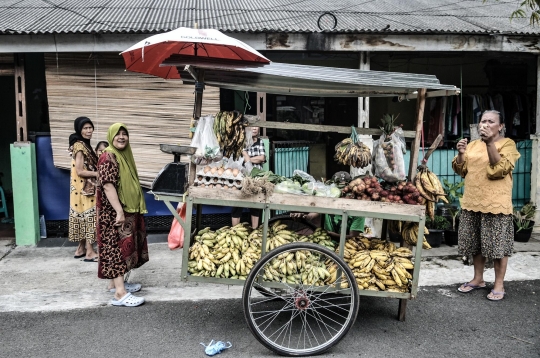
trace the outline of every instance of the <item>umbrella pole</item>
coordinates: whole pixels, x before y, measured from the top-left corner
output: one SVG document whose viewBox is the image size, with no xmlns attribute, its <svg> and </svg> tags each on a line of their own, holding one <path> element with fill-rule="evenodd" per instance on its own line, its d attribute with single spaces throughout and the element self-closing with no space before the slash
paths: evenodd
<svg viewBox="0 0 540 358">
<path fill-rule="evenodd" d="M 198 120 L 201 116 L 202 108 L 202 102 L 204 87 L 204 69 L 200 69 L 197 71 L 193 71 L 192 75 L 196 74 L 195 83 L 195 96 L 193 118 L 194 120 Z M 196 204 L 196 227 L 197 231 L 201 229 L 202 208 L 202 204 Z M 189 177 L 189 185 L 193 184 L 196 172 L 196 165 L 192 162 L 190 162 Z"/>
<path fill-rule="evenodd" d="M 196 73 L 197 76 L 195 84 L 195 99 L 193 117 L 197 120 L 200 118 L 202 109 L 202 102 L 204 87 L 205 87 L 204 82 L 204 69 L 199 69 Z"/>
</svg>

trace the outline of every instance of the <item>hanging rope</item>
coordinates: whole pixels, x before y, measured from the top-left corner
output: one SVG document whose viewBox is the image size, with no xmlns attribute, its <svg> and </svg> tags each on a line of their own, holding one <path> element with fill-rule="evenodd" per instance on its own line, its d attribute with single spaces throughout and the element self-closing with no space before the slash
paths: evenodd
<svg viewBox="0 0 540 358">
<path fill-rule="evenodd" d="M 249 94 L 246 90 L 244 94 L 245 107 L 243 113 L 244 115 L 249 107 L 250 111 L 251 110 L 251 106 L 249 104 Z"/>
</svg>

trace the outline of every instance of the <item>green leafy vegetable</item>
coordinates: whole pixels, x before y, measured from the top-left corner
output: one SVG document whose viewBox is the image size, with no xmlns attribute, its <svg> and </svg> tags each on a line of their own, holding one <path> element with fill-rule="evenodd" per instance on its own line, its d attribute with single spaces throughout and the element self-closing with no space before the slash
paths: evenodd
<svg viewBox="0 0 540 358">
<path fill-rule="evenodd" d="M 282 182 L 286 180 L 286 178 L 273 173 L 272 171 L 265 171 L 261 169 L 257 168 L 253 168 L 250 174 L 250 177 L 255 178 L 263 178 L 270 182 L 274 184 L 277 184 Z"/>
</svg>

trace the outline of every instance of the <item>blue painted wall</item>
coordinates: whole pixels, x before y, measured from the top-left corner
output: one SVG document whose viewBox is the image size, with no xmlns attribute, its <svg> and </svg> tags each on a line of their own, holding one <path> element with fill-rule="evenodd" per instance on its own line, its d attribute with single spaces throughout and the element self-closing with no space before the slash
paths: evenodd
<svg viewBox="0 0 540 358">
<path fill-rule="evenodd" d="M 50 136 L 36 136 L 35 145 L 36 145 L 38 193 L 39 214 L 44 216 L 46 220 L 67 220 L 69 212 L 69 188 L 70 174 L 68 170 L 56 168 L 53 163 L 51 140 Z M 172 215 L 163 202 L 154 200 L 154 196 L 148 193 L 148 189 L 143 189 L 148 212 L 147 216 L 165 216 Z M 227 207 L 203 206 L 203 214 L 230 213 L 231 208 Z"/>
</svg>

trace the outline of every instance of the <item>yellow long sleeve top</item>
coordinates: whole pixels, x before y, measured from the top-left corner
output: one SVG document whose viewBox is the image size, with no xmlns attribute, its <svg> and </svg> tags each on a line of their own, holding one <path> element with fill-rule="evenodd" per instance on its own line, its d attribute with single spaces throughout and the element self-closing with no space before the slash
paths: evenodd
<svg viewBox="0 0 540 358">
<path fill-rule="evenodd" d="M 512 214 L 513 210 L 512 201 L 512 172 L 520 155 L 513 140 L 505 138 L 494 143 L 501 157 L 500 161 L 494 165 L 490 165 L 486 145 L 481 139 L 472 141 L 467 147 L 464 161 L 460 164 L 457 163 L 457 155 L 452 162 L 452 168 L 456 173 L 464 178 L 464 194 L 461 200 L 461 206 L 463 209 L 477 212 L 497 214 Z"/>
</svg>

